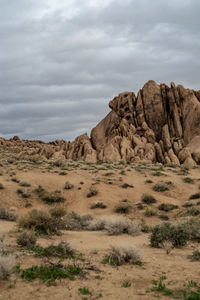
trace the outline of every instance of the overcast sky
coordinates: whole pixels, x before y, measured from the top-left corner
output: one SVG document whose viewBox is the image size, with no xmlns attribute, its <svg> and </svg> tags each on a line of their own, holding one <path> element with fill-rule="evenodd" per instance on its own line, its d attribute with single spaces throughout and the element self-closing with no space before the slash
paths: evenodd
<svg viewBox="0 0 200 300">
<path fill-rule="evenodd" d="M 0 0 L 0 135 L 9 138 L 17 134 L 21 138 L 49 140 L 62 139 L 71 140 L 85 132 L 89 132 L 109 112 L 108 103 L 114 96 L 123 91 L 137 91 L 150 79 L 168 84 L 172 81 L 190 88 L 200 89 L 200 0 Z"/>
</svg>

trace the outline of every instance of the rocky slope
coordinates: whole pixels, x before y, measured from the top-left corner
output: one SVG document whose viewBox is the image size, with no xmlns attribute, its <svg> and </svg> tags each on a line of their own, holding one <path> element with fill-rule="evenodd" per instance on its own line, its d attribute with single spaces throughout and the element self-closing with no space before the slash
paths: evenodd
<svg viewBox="0 0 200 300">
<path fill-rule="evenodd" d="M 91 139 L 85 134 L 78 137 L 72 142 L 68 142 L 61 140 L 49 143 L 45 143 L 40 141 L 21 141 L 16 137 L 8 141 L 2 138 L 0 140 L 0 144 L 6 146 L 15 148 L 19 153 L 19 157 L 34 156 L 43 156 L 47 158 L 57 159 L 64 158 L 75 160 L 82 159 L 89 162 L 103 161 L 108 162 L 127 161 L 138 162 L 142 161 L 151 162 L 158 162 L 168 164 L 184 164 L 188 166 L 193 166 L 200 163 L 200 90 L 198 91 L 187 89 L 180 85 L 176 86 L 173 82 L 169 88 L 166 84 L 157 85 L 155 81 L 148 81 L 136 96 L 133 92 L 125 92 L 120 94 L 112 100 L 109 104 L 111 111 L 91 132 Z"/>
</svg>

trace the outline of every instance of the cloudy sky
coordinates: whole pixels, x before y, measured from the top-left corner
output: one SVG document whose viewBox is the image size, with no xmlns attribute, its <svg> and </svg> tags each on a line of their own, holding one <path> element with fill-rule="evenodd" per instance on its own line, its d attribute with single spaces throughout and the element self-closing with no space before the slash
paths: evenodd
<svg viewBox="0 0 200 300">
<path fill-rule="evenodd" d="M 77 135 L 88 132 L 109 112 L 108 101 L 120 92 L 128 90 L 137 92 L 147 80 L 152 79 L 160 83 L 174 81 L 190 88 L 200 89 L 200 0 L 16 0 L 0 0 L 0 135 L 9 138 L 17 134 L 21 138 L 49 140 L 60 138 L 70 140 L 74 139 Z"/>
</svg>

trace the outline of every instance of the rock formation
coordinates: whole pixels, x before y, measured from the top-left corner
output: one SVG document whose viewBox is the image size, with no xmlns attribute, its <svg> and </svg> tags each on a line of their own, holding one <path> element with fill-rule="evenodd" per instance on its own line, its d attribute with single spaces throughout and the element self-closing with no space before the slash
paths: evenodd
<svg viewBox="0 0 200 300">
<path fill-rule="evenodd" d="M 91 162 L 101 161 L 108 162 L 126 161 L 137 162 L 143 161 L 148 162 L 159 162 L 165 164 L 184 164 L 188 166 L 194 166 L 200 163 L 200 91 L 195 91 L 187 89 L 180 85 L 176 86 L 173 82 L 169 88 L 166 84 L 157 85 L 155 81 L 148 81 L 136 96 L 133 92 L 127 92 L 121 93 L 108 104 L 112 111 L 91 131 L 91 139 L 85 134 L 78 137 L 72 142 L 67 142 L 62 140 L 49 143 L 44 143 L 40 141 L 22 141 L 16 136 L 10 140 L 0 139 L 0 144 L 17 148 L 19 152 L 19 157 L 24 157 L 27 155 L 36 155 L 54 159 L 65 158 L 75 160 L 83 160 Z"/>
</svg>

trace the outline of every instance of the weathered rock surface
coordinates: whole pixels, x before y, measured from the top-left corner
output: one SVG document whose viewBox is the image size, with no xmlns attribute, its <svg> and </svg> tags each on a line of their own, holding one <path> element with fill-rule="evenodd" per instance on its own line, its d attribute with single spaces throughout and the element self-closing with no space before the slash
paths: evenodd
<svg viewBox="0 0 200 300">
<path fill-rule="evenodd" d="M 108 103 L 111 111 L 91 132 L 91 138 L 84 134 L 76 138 L 73 142 L 69 142 L 62 140 L 58 140 L 50 143 L 46 143 L 39 141 L 25 141 L 15 137 L 9 141 L 2 138 L 0 140 L 0 145 L 8 147 L 13 147 L 17 149 L 19 153 L 19 157 L 34 156 L 42 156 L 48 159 L 61 159 L 84 160 L 90 162 L 95 162 L 99 160 L 107 162 L 127 161 L 138 162 L 142 161 L 151 162 L 157 162 L 170 164 L 184 164 L 188 166 L 194 166 L 200 163 L 200 91 L 195 91 L 187 89 L 180 85 L 176 86 L 173 82 L 169 88 L 166 84 L 158 84 L 153 81 L 148 81 L 136 96 L 133 92 L 127 92 L 121 93 Z"/>
</svg>

